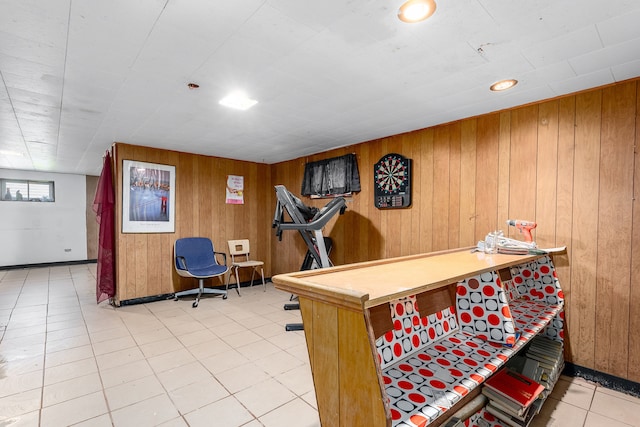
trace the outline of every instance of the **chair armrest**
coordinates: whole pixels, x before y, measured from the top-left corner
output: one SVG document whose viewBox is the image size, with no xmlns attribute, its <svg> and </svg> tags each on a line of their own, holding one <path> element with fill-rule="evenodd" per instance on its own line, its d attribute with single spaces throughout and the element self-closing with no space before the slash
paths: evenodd
<svg viewBox="0 0 640 427">
<path fill-rule="evenodd" d="M 177 256 L 176 259 L 176 263 L 177 267 L 181 270 L 188 270 L 186 260 L 183 256 Z"/>
<path fill-rule="evenodd" d="M 214 251 L 214 258 L 216 254 L 217 255 L 222 255 L 224 260 L 223 264 L 226 268 L 227 264 L 227 260 L 226 253 L 224 252 L 218 252 Z"/>
</svg>

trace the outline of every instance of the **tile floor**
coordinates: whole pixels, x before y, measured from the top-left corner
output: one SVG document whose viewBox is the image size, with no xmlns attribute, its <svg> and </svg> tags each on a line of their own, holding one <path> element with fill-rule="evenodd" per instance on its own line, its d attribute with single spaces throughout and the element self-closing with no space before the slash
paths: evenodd
<svg viewBox="0 0 640 427">
<path fill-rule="evenodd" d="M 126 426 L 307 427 L 320 426 L 303 332 L 284 332 L 284 323 L 299 321 L 299 312 L 282 310 L 289 296 L 268 285 L 265 293 L 260 286 L 242 289 L 242 298 L 232 291 L 226 301 L 218 297 L 202 299 L 199 308 L 193 309 L 190 301 L 164 301 L 114 308 L 106 304 L 95 305 L 95 264 L 0 271 L 0 426 Z M 640 426 L 640 399 L 598 387 L 580 379 L 562 378 L 533 426 Z"/>
</svg>

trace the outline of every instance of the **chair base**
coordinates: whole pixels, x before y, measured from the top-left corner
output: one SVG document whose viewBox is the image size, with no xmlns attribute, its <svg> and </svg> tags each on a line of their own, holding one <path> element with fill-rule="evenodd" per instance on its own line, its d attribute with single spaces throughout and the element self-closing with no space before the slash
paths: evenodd
<svg viewBox="0 0 640 427">
<path fill-rule="evenodd" d="M 193 308 L 196 308 L 202 295 L 206 294 L 210 294 L 221 295 L 223 299 L 227 299 L 227 291 L 218 289 L 208 288 L 203 287 L 203 279 L 199 279 L 199 287 L 194 289 L 187 290 L 178 292 L 174 294 L 174 300 L 178 301 L 179 297 L 193 295 L 197 295 L 192 305 Z"/>
</svg>

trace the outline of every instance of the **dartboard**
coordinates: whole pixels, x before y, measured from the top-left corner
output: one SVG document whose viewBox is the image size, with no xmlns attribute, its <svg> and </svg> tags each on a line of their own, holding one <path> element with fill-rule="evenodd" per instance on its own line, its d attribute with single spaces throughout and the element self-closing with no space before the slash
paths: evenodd
<svg viewBox="0 0 640 427">
<path fill-rule="evenodd" d="M 411 203 L 411 160 L 399 154 L 391 153 L 382 157 L 374 166 L 374 178 L 375 198 L 374 203 L 377 208 L 397 208 L 408 207 Z"/>
</svg>

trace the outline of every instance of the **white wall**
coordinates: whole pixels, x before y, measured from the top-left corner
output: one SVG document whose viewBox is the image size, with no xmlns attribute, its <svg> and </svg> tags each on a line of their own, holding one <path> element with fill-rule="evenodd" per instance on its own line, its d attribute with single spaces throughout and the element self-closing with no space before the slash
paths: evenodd
<svg viewBox="0 0 640 427">
<path fill-rule="evenodd" d="M 7 266 L 81 260 L 87 260 L 86 193 L 86 179 L 84 175 L 63 174 L 0 169 L 0 178 L 55 181 L 55 202 L 10 202 L 0 201 L 0 266 Z"/>
</svg>

